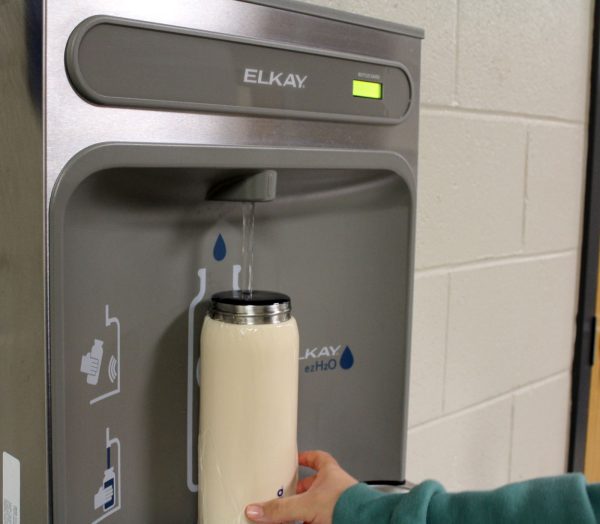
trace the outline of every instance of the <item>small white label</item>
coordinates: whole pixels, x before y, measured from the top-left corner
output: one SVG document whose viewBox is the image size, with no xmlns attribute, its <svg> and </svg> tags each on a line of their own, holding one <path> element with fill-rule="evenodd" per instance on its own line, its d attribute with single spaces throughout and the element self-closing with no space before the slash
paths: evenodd
<svg viewBox="0 0 600 524">
<path fill-rule="evenodd" d="M 20 461 L 6 452 L 3 452 L 3 517 L 2 524 L 20 524 Z"/>
</svg>

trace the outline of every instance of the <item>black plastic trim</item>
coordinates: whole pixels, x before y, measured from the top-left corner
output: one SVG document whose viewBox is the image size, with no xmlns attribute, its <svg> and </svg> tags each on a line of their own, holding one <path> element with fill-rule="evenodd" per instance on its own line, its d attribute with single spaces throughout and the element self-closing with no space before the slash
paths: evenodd
<svg viewBox="0 0 600 524">
<path fill-rule="evenodd" d="M 598 274 L 600 219 L 600 105 L 598 95 L 600 84 L 600 0 L 596 0 L 595 5 L 590 100 L 589 120 L 587 170 L 585 192 L 585 201 L 582 245 L 576 339 L 572 373 L 572 401 L 568 468 L 569 472 L 584 471 L 588 416 L 591 370 L 593 362 L 595 325 L 595 308 Z"/>
<path fill-rule="evenodd" d="M 368 481 L 363 481 L 368 485 L 376 485 L 395 486 L 402 486 L 406 484 L 405 480 L 401 481 L 389 480 L 372 480 Z"/>
</svg>

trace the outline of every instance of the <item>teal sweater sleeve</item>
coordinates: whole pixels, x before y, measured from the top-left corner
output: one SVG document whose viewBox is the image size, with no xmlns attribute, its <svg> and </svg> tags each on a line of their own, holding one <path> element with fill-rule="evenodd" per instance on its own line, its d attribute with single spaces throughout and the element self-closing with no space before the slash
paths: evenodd
<svg viewBox="0 0 600 524">
<path fill-rule="evenodd" d="M 436 481 L 425 481 L 406 494 L 391 495 L 378 492 L 364 484 L 358 484 L 346 490 L 337 502 L 334 512 L 333 524 L 493 524 L 497 523 L 530 524 L 562 524 L 566 523 L 589 524 L 600 524 L 600 484 L 587 485 L 583 475 L 572 474 L 540 479 L 511 484 L 491 491 L 478 491 L 450 494 Z"/>
</svg>

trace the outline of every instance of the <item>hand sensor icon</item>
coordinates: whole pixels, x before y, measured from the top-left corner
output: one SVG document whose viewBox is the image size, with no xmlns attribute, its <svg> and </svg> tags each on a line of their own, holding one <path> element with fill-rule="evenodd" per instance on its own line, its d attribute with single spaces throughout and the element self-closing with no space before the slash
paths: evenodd
<svg viewBox="0 0 600 524">
<path fill-rule="evenodd" d="M 83 373 L 87 375 L 86 379 L 88 384 L 93 385 L 97 385 L 100 374 L 103 354 L 103 341 L 95 338 L 94 344 L 90 351 L 86 355 L 82 356 L 80 370 Z"/>
</svg>

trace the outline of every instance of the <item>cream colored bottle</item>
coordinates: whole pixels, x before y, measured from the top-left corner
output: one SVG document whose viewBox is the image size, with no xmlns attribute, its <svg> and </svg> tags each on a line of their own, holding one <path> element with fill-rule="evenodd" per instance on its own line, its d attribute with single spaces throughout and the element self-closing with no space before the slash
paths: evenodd
<svg viewBox="0 0 600 524">
<path fill-rule="evenodd" d="M 199 509 L 199 524 L 235 524 L 248 522 L 243 513 L 247 504 L 294 494 L 297 480 L 297 423 L 299 342 L 297 324 L 292 316 L 289 297 L 278 293 L 255 291 L 251 294 L 231 291 L 214 295 L 202 328 L 200 359 Z"/>
</svg>

